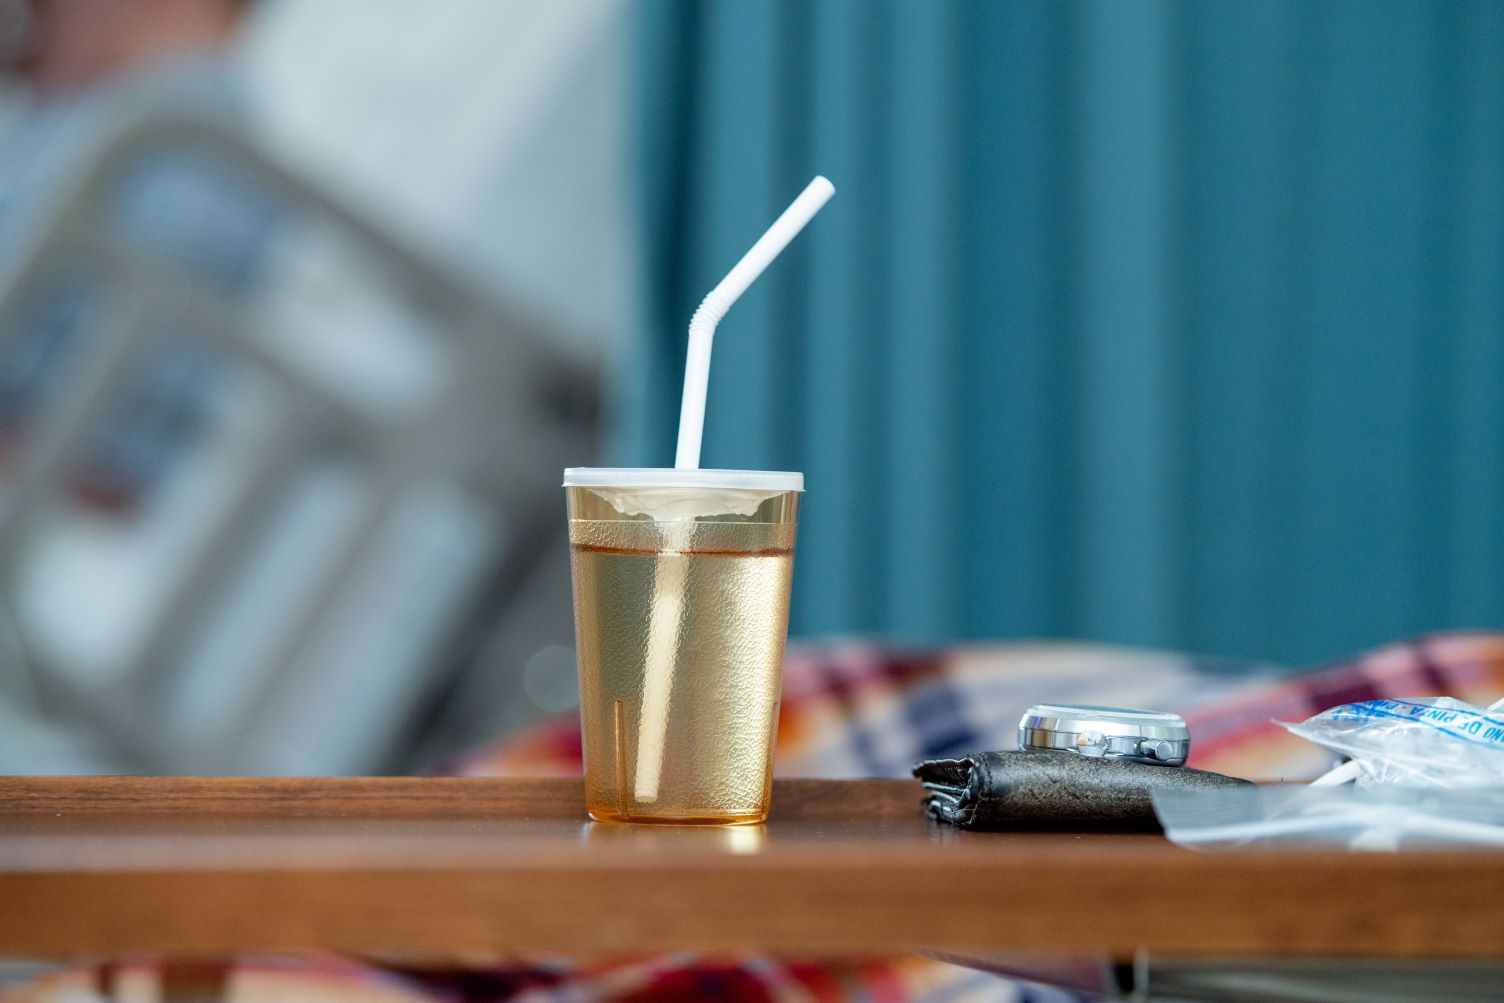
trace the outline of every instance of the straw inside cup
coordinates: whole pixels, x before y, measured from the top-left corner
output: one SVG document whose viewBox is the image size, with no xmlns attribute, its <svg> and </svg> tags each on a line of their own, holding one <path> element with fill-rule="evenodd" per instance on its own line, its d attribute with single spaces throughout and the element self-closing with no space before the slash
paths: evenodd
<svg viewBox="0 0 1504 1003">
<path fill-rule="evenodd" d="M 668 546 L 675 552 L 660 555 L 655 563 L 653 586 L 654 593 L 646 647 L 642 702 L 638 719 L 638 739 L 633 791 L 636 802 L 648 804 L 657 800 L 667 743 L 668 715 L 683 611 L 684 589 L 690 559 L 686 554 L 693 525 L 692 520 L 677 520 L 666 525 Z"/>
</svg>

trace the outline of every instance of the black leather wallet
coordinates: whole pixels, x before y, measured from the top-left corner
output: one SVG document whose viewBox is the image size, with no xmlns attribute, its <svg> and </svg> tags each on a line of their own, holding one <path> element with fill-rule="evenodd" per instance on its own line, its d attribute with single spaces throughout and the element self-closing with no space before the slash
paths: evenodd
<svg viewBox="0 0 1504 1003">
<path fill-rule="evenodd" d="M 964 828 L 1109 828 L 1149 830 L 1158 829 L 1150 795 L 1156 790 L 1186 791 L 1252 785 L 1249 781 L 1200 770 L 1086 756 L 1066 751 L 1030 751 L 1026 752 L 984 752 L 954 760 L 929 760 L 918 763 L 912 770 L 928 791 L 923 807 L 935 819 Z"/>
</svg>

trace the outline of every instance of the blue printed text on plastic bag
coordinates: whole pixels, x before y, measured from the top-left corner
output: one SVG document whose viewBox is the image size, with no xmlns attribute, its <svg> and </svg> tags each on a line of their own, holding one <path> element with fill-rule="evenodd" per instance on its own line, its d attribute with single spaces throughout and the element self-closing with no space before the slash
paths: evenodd
<svg viewBox="0 0 1504 1003">
<path fill-rule="evenodd" d="M 1428 698 L 1376 700 L 1340 705 L 1298 724 L 1280 722 L 1292 732 L 1350 757 L 1359 765 L 1358 783 L 1439 786 L 1504 785 L 1504 716 L 1497 713 L 1499 703 L 1486 709 L 1445 697 Z"/>
</svg>

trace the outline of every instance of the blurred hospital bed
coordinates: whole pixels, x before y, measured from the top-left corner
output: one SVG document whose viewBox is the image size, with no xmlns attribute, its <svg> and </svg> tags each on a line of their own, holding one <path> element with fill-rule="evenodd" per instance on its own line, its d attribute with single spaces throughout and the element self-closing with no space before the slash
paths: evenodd
<svg viewBox="0 0 1504 1003">
<path fill-rule="evenodd" d="M 33 370 L 32 383 L 12 389 L 0 499 L 0 589 L 13 644 L 12 702 L 29 699 L 43 720 L 83 738 L 84 766 L 157 772 L 345 772 L 395 766 L 415 729 L 453 713 L 443 699 L 466 690 L 465 617 L 496 615 L 482 597 L 490 586 L 521 602 L 538 566 L 559 565 L 557 472 L 563 457 L 589 452 L 589 376 L 551 345 L 543 326 L 473 293 L 226 132 L 192 120 L 146 119 L 111 141 L 0 296 L 0 374 Z M 153 232 L 130 218 L 134 187 L 190 169 L 219 187 L 216 202 L 249 207 L 263 236 L 245 273 L 226 283 L 181 247 L 153 246 Z"/>
<path fill-rule="evenodd" d="M 255 138 L 193 116 L 146 114 L 105 140 L 0 285 L 0 772 L 338 773 L 412 769 L 572 701 L 573 674 L 558 469 L 592 457 L 598 354 L 585 335 L 602 317 L 549 311 L 548 281 L 501 283 L 436 249 L 448 239 L 438 216 L 384 195 L 378 175 L 328 194 L 339 172 L 305 141 L 296 171 L 277 152 L 297 146 L 297 123 L 268 126 Z M 248 42 L 252 67 L 278 52 L 276 18 Z M 295 27 L 314 7 L 280 4 Z M 195 229 L 172 226 L 172 207 L 194 215 Z M 530 224 L 515 218 L 517 241 L 525 245 Z M 451 173 L 452 186 L 482 184 Z M 582 4 L 597 16 L 615 5 Z"/>
</svg>

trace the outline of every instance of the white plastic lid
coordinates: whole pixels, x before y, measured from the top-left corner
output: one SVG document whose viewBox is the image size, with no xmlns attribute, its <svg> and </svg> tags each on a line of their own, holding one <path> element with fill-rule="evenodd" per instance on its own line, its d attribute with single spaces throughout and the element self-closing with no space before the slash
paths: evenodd
<svg viewBox="0 0 1504 1003">
<path fill-rule="evenodd" d="M 634 488 L 678 488 L 743 489 L 773 492 L 804 491 L 803 474 L 798 472 L 661 468 L 565 468 L 563 483 L 565 487 Z"/>
</svg>

